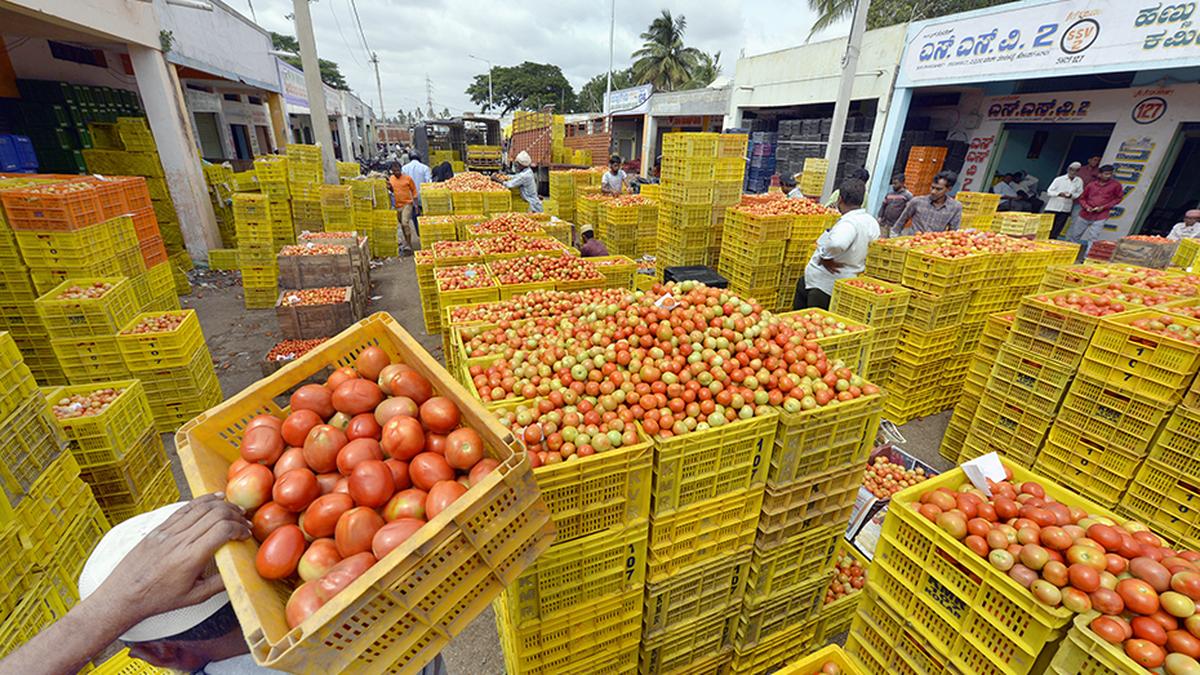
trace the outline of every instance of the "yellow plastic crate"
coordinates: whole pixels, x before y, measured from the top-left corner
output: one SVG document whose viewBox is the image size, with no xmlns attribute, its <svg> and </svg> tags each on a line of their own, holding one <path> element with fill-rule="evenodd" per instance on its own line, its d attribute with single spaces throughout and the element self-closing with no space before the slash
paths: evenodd
<svg viewBox="0 0 1200 675">
<path fill-rule="evenodd" d="M 110 523 L 115 525 L 134 516 L 180 501 L 181 496 L 170 465 L 161 469 L 145 490 L 143 497 L 133 507 L 125 507 L 115 506 L 105 509 L 105 515 Z"/>
<path fill-rule="evenodd" d="M 651 584 L 670 579 L 672 575 L 699 563 L 720 556 L 732 554 L 750 545 L 754 540 L 763 497 L 762 489 L 750 488 L 717 497 L 685 508 L 665 517 L 651 517 L 650 534 L 650 564 L 647 580 Z"/>
<path fill-rule="evenodd" d="M 906 287 L 936 295 L 941 295 L 975 289 L 985 278 L 987 256 L 982 254 L 974 254 L 959 258 L 950 259 L 920 250 L 909 250 L 905 260 L 902 282 Z"/>
<path fill-rule="evenodd" d="M 923 331 L 935 331 L 961 323 L 968 305 L 972 299 L 972 293 L 967 291 L 942 295 L 933 295 L 920 291 L 912 290 L 903 319 L 903 325 Z"/>
<path fill-rule="evenodd" d="M 498 632 L 504 653 L 506 672 L 515 675 L 557 675 L 561 673 L 631 673 L 637 669 L 642 591 L 638 588 L 633 591 L 577 606 L 571 613 L 518 628 L 513 626 L 508 615 L 500 605 L 494 605 Z"/>
<path fill-rule="evenodd" d="M 854 278 L 877 285 L 890 292 L 879 294 L 851 284 L 852 279 L 839 279 L 835 281 L 833 294 L 830 306 L 830 312 L 858 322 L 867 324 L 877 329 L 882 329 L 900 325 L 906 316 L 906 311 L 912 292 L 902 286 L 881 280 L 863 276 Z"/>
<path fill-rule="evenodd" d="M 848 523 L 850 519 L 863 478 L 863 463 L 857 461 L 816 474 L 809 475 L 799 482 L 785 488 L 766 487 L 758 527 L 756 546 L 764 549 L 776 546 L 815 527 Z"/>
<path fill-rule="evenodd" d="M 136 316 L 124 325 L 117 337 L 117 342 L 127 366 L 131 372 L 159 369 L 187 365 L 202 347 L 207 352 L 199 321 L 194 310 L 187 309 L 176 312 L 145 312 Z M 174 330 L 145 333 L 132 333 L 132 329 L 141 323 L 143 319 L 182 314 L 185 318 Z"/>
<path fill-rule="evenodd" d="M 766 480 L 769 486 L 785 487 L 814 474 L 852 462 L 864 460 L 874 442 L 878 427 L 883 398 L 879 393 L 843 402 L 831 403 L 826 406 L 793 413 L 781 410 L 775 438 L 776 446 L 772 454 Z"/>
<path fill-rule="evenodd" d="M 833 644 L 821 648 L 808 656 L 793 662 L 776 671 L 774 675 L 811 675 L 821 670 L 824 663 L 831 662 L 836 664 L 844 675 L 866 675 L 866 671 L 860 670 L 857 664 L 845 654 L 840 646 Z M 736 669 L 736 656 L 735 658 L 735 671 Z"/>
<path fill-rule="evenodd" d="M 1071 384 L 1074 373 L 1071 369 L 1061 367 L 1051 360 L 1008 345 L 1002 345 L 990 361 L 985 353 L 977 352 L 968 368 L 975 370 L 987 368 L 986 386 L 987 390 L 1022 408 L 1047 417 L 1053 417 L 1058 410 L 1064 395 Z"/>
<path fill-rule="evenodd" d="M 576 611 L 579 606 L 596 602 L 608 597 L 640 591 L 645 580 L 649 523 L 643 518 L 622 529 L 610 529 L 567 542 L 557 542 L 511 584 L 504 591 L 495 602 L 497 609 L 504 613 L 506 621 L 511 627 L 520 629 Z"/>
<path fill-rule="evenodd" d="M 821 643 L 817 634 L 817 620 L 813 619 L 778 632 L 761 641 L 753 647 L 742 650 L 735 643 L 732 660 L 729 667 L 729 675 L 758 675 L 763 672 L 771 670 L 795 659 L 797 654 L 807 652 Z M 802 675 L 812 675 L 819 672 L 823 661 L 812 668 L 802 671 Z M 788 672 L 785 667 L 772 672 Z M 844 673 L 854 672 L 843 670 Z"/>
<path fill-rule="evenodd" d="M 0 434 L 0 511 L 0 526 L 15 517 L 14 507 L 24 501 L 24 496 L 32 492 L 39 479 L 63 452 L 65 444 L 61 431 L 50 416 L 40 392 L 33 392 L 17 407 L 5 416 Z M 27 523 L 36 529 L 41 527 L 35 523 Z"/>
<path fill-rule="evenodd" d="M 93 465 L 81 470 L 81 478 L 87 482 L 100 506 L 104 508 L 128 508 L 136 505 L 147 493 L 147 489 L 152 486 L 153 480 L 162 469 L 171 465 L 165 450 L 161 435 L 152 429 L 148 429 L 124 454 L 120 460 Z"/>
<path fill-rule="evenodd" d="M 1200 367 L 1200 346 L 1174 339 L 1168 336 L 1140 329 L 1132 325 L 1134 321 L 1161 316 L 1157 310 L 1147 310 L 1139 312 L 1105 317 L 1097 326 L 1080 367 L 1081 374 L 1166 403 L 1178 403 Z M 1174 324 L 1189 327 L 1200 326 L 1200 321 L 1181 317 L 1173 317 Z"/>
<path fill-rule="evenodd" d="M 745 490 L 764 482 L 776 432 L 778 413 L 771 408 L 760 408 L 761 414 L 749 419 L 732 422 L 700 432 L 693 432 L 669 438 L 654 438 L 654 484 L 649 512 L 658 519 L 719 495 Z"/>
<path fill-rule="evenodd" d="M 866 272 L 871 277 L 897 284 L 902 284 L 906 260 L 910 249 L 906 246 L 908 238 L 877 239 L 869 244 L 866 265 Z"/>
<path fill-rule="evenodd" d="M 131 283 L 123 277 L 94 278 L 68 279 L 34 301 L 38 311 L 51 335 L 58 338 L 114 335 L 140 308 Z M 98 298 L 76 299 L 59 299 L 60 295 L 72 286 L 87 286 L 95 283 L 105 283 L 112 284 L 111 288 Z"/>
<path fill-rule="evenodd" d="M 847 630 L 851 623 L 861 596 L 861 589 L 851 591 L 846 595 L 830 603 L 823 604 L 818 613 L 816 635 L 818 642 L 831 641 L 834 636 Z M 859 563 L 865 573 L 869 567 L 869 562 L 859 553 L 855 547 L 845 540 L 840 540 L 838 544 L 838 553 L 843 552 Z M 835 579 L 831 579 L 831 585 Z"/>
<path fill-rule="evenodd" d="M 779 315 L 782 320 L 787 321 L 793 317 L 816 314 L 826 321 L 832 321 L 849 332 L 815 338 L 815 342 L 821 347 L 829 361 L 841 361 L 857 374 L 863 372 L 867 359 L 867 354 L 875 333 L 875 328 L 818 308 L 809 308 Z"/>
<path fill-rule="evenodd" d="M 65 397 L 75 394 L 89 394 L 98 390 L 108 388 L 122 390 L 119 396 L 100 414 L 56 420 L 70 444 L 72 452 L 83 469 L 122 459 L 126 454 L 152 425 L 152 417 L 143 387 L 139 380 L 121 380 L 64 387 L 56 392 L 59 397 Z"/>
<path fill-rule="evenodd" d="M 263 413 L 284 416 L 275 399 L 326 367 L 348 365 L 368 345 L 379 345 L 392 359 L 406 363 L 432 382 L 435 393 L 449 397 L 463 413 L 464 422 L 482 434 L 486 455 L 500 462 L 497 468 L 429 524 L 291 631 L 283 620 L 287 585 L 262 580 L 250 567 L 258 546 L 252 541 L 233 542 L 217 551 L 216 559 L 256 661 L 274 669 L 340 672 L 347 670 L 387 670 L 427 663 L 491 601 L 549 546 L 554 530 L 526 457 L 509 432 L 460 388 L 432 357 L 389 316 L 379 312 L 363 320 L 184 426 L 175 436 L 178 453 L 194 495 L 223 489 L 229 464 L 237 457 L 242 428 L 251 417 Z"/>
<path fill-rule="evenodd" d="M 1171 415 L 1172 406 L 1145 396 L 1141 393 L 1098 381 L 1081 373 L 1074 380 L 1058 411 L 1056 421 L 1071 425 L 1108 445 L 1138 456 L 1144 455 L 1164 422 Z"/>
<path fill-rule="evenodd" d="M 756 544 L 750 569 L 748 574 L 745 604 L 752 607 L 760 605 L 771 598 L 786 595 L 793 589 L 809 581 L 814 572 L 829 568 L 838 543 L 846 529 L 843 523 L 814 527 L 771 547 L 763 547 Z"/>
<path fill-rule="evenodd" d="M 868 587 L 857 608 L 846 643 L 845 650 L 851 661 L 867 673 L 903 672 L 920 673 L 968 672 L 1000 675 L 1004 672 L 992 666 L 982 654 L 968 642 L 955 643 L 955 635 L 949 623 L 922 605 L 917 606 L 915 618 L 921 622 L 921 633 L 898 615 L 898 610 L 878 598 Z M 962 672 L 943 651 L 956 647 L 962 662 L 970 663 L 973 668 Z M 936 647 L 924 635 L 934 635 L 938 641 Z"/>
<path fill-rule="evenodd" d="M 1200 477 L 1193 473 L 1182 473 L 1173 465 L 1160 461 L 1152 451 L 1152 455 L 1143 462 L 1130 482 L 1117 507 L 1118 512 L 1144 522 L 1173 545 L 1185 548 L 1195 548 L 1200 546 L 1200 508 L 1195 507 L 1200 496 Z"/>
<path fill-rule="evenodd" d="M 107 380 L 129 378 L 129 372 L 116 341 L 116 337 L 93 337 L 91 338 L 52 338 L 50 342 L 54 355 L 71 383 L 76 384 Z"/>
<path fill-rule="evenodd" d="M 171 675 L 174 671 L 155 667 L 144 661 L 130 657 L 128 648 L 122 650 L 93 669 L 90 675 Z"/>
<path fill-rule="evenodd" d="M 1138 673 L 1146 671 L 1126 655 L 1122 649 L 1103 640 L 1088 626 L 1100 614 L 1094 610 L 1074 617 L 1072 627 L 1066 634 L 1045 672 L 1049 675 L 1062 675 L 1099 673 Z"/>
<path fill-rule="evenodd" d="M 642 641 L 639 671 L 640 675 L 675 674 L 717 675 L 729 661 L 738 616 L 727 612 L 718 611 L 682 625 L 671 631 L 655 638 Z"/>
<path fill-rule="evenodd" d="M 680 573 L 672 575 L 670 579 L 646 585 L 643 616 L 643 639 L 650 639 L 669 632 L 689 621 L 717 611 L 732 611 L 740 606 L 752 555 L 752 548 L 746 548 L 740 552 L 720 557 Z"/>
<path fill-rule="evenodd" d="M 824 600 L 824 594 L 831 576 L 829 568 L 811 575 L 803 582 L 789 589 L 786 593 L 770 597 L 756 605 L 744 604 L 739 619 L 735 644 L 743 650 L 754 646 L 773 635 L 806 622 L 815 617 Z"/>
</svg>

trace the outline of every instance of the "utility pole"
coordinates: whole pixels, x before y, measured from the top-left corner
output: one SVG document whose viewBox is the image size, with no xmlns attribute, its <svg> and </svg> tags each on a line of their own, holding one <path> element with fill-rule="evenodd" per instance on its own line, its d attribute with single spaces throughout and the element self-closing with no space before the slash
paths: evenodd
<svg viewBox="0 0 1200 675">
<path fill-rule="evenodd" d="M 842 60 L 842 72 L 828 141 L 826 157 L 829 166 L 821 195 L 822 199 L 832 193 L 837 174 L 837 167 L 839 162 L 846 121 L 863 37 L 870 0 L 856 0 L 846 51 Z M 877 175 L 874 180 L 882 180 Z"/>
<path fill-rule="evenodd" d="M 329 121 L 310 14 L 308 4 L 309 0 L 293 0 L 295 26 L 300 49 L 301 62 L 304 75 L 312 125 L 315 137 L 320 146 L 325 179 L 327 183 L 335 184 L 339 182 Z"/>
<path fill-rule="evenodd" d="M 379 72 L 379 60 L 376 53 L 372 51 L 371 56 L 371 62 L 374 66 L 379 104 L 379 113 L 381 117 L 381 121 L 376 123 L 376 128 L 377 132 L 375 141 L 379 142 L 381 134 L 378 133 L 378 125 L 382 123 L 386 125 L 386 114 L 383 101 L 381 82 Z M 373 151 L 371 154 L 374 155 Z"/>
<path fill-rule="evenodd" d="M 485 63 L 489 66 L 488 75 L 488 111 L 491 112 L 494 110 L 492 72 L 493 67 L 490 61 L 469 53 L 468 57 Z"/>
<path fill-rule="evenodd" d="M 609 101 L 612 90 L 612 74 L 614 58 L 615 7 L 615 0 L 611 0 L 610 5 L 610 53 L 609 66 L 607 74 L 606 94 L 604 103 L 605 123 L 606 132 L 611 133 L 611 106 Z"/>
</svg>

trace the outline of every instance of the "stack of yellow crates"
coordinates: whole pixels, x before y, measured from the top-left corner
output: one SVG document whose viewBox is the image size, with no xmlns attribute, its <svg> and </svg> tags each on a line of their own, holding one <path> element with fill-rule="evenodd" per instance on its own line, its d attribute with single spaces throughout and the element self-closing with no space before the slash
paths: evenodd
<svg viewBox="0 0 1200 675">
<path fill-rule="evenodd" d="M 131 281 L 124 277 L 69 278 L 39 297 L 34 304 L 51 338 L 50 343 L 70 382 L 76 384 L 108 379 L 124 379 L 129 375 L 117 344 L 116 333 L 141 310 Z"/>
<path fill-rule="evenodd" d="M 1130 486 L 1138 467 L 1146 459 L 1162 425 L 1174 414 L 1200 369 L 1200 347 L 1193 342 L 1172 337 L 1165 327 L 1192 332 L 1200 329 L 1200 322 L 1191 315 L 1167 314 L 1162 307 L 1106 315 L 1098 323 L 1069 388 L 1034 464 L 1035 470 L 1042 471 L 1102 506 L 1115 507 Z M 1178 477 L 1170 468 L 1155 473 L 1152 468 L 1141 475 L 1164 496 L 1172 493 L 1161 481 L 1164 476 Z"/>
<path fill-rule="evenodd" d="M 657 230 L 657 272 L 661 279 L 666 268 L 676 266 L 706 265 L 713 240 L 713 205 L 720 133 L 666 133 L 663 137 L 663 157 L 661 167 L 662 188 L 660 194 Z M 722 158 L 728 164 L 729 158 Z"/>
<path fill-rule="evenodd" d="M 324 231 L 333 232 L 354 230 L 353 206 L 352 201 L 352 188 L 347 185 L 322 185 L 319 189 L 323 219 Z"/>
<path fill-rule="evenodd" d="M 291 215 L 291 192 L 287 177 L 288 160 L 285 156 L 269 155 L 254 159 L 254 165 L 261 194 L 267 197 L 270 216 L 272 245 L 276 250 L 289 244 L 295 243 L 295 232 Z"/>
<path fill-rule="evenodd" d="M 397 211 L 389 209 L 377 209 L 370 212 L 370 224 L 368 237 L 372 256 L 377 258 L 396 257 L 399 253 L 399 237 Z M 424 222 L 421 227 L 424 229 Z"/>
<path fill-rule="evenodd" d="M 386 199 L 381 203 L 376 199 L 381 187 L 386 185 L 383 179 L 356 176 L 352 178 L 342 178 L 342 184 L 351 186 L 352 221 L 357 229 L 368 230 L 372 229 L 373 219 L 372 212 L 377 209 L 390 208 L 390 201 Z M 383 191 L 386 196 L 386 187 L 382 187 Z"/>
<path fill-rule="evenodd" d="M 278 270 L 273 235 L 273 224 L 270 203 L 266 195 L 247 193 L 236 193 L 233 197 L 233 208 L 238 241 L 238 262 L 241 272 L 246 309 L 259 309 L 273 307 L 278 295 Z"/>
<path fill-rule="evenodd" d="M 87 483 L 109 522 L 116 524 L 136 515 L 179 500 L 179 494 L 160 433 L 156 429 L 146 393 L 140 381 L 127 379 L 55 388 L 45 393 L 45 399 L 80 469 L 80 476 Z M 98 409 L 89 409 L 86 401 L 94 401 L 103 396 L 104 405 Z"/>
<path fill-rule="evenodd" d="M 316 145 L 288 144 L 285 148 L 285 155 L 287 159 L 287 181 L 291 196 L 291 213 L 294 231 L 322 231 L 324 223 L 321 205 L 321 195 L 320 188 L 323 184 L 323 170 L 320 147 Z"/>
<path fill-rule="evenodd" d="M 557 216 L 562 219 L 573 222 L 575 218 L 575 175 L 570 171 L 550 171 L 549 176 L 549 195 L 557 204 Z"/>
<path fill-rule="evenodd" d="M 543 466 L 535 469 L 535 476 L 558 530 L 553 544 L 492 602 L 508 674 L 517 675 L 537 673 L 579 674 L 636 671 L 646 569 L 650 491 L 653 454 L 650 440 L 641 435 L 636 443 L 612 449 L 577 462 Z M 531 410 L 536 418 L 538 401 L 527 401 L 514 409 Z"/>
<path fill-rule="evenodd" d="M 954 198 L 962 204 L 961 228 L 966 229 L 974 229 L 984 231 L 993 231 L 993 220 L 997 213 L 1000 195 L 996 193 L 959 191 Z"/>
<path fill-rule="evenodd" d="M 141 117 L 119 117 L 115 124 L 89 125 L 98 131 L 92 138 L 106 139 L 103 144 L 82 151 L 90 173 L 114 176 L 140 176 L 145 178 L 151 202 L 148 206 L 153 209 L 167 252 L 173 254 L 184 250 L 184 241 L 177 214 L 167 186 L 164 173 L 154 140 L 145 118 Z M 108 131 L 101 131 L 99 127 L 109 127 Z"/>
<path fill-rule="evenodd" d="M 829 163 L 827 159 L 810 157 L 805 159 L 801 178 L 798 185 L 802 194 L 815 199 L 821 197 L 824 189 L 824 184 L 828 174 Z"/>
<path fill-rule="evenodd" d="M 759 673 L 765 667 L 778 664 L 780 652 L 798 653 L 811 643 L 818 626 L 818 618 L 833 571 L 837 546 L 843 535 L 861 485 L 863 466 L 874 444 L 880 420 L 882 394 L 873 394 L 828 408 L 780 413 L 765 478 L 765 489 L 747 576 L 745 593 L 734 641 L 732 673 Z M 830 358 L 866 353 L 867 336 L 852 333 L 817 340 Z M 855 363 L 847 360 L 847 365 L 856 370 Z"/>
<path fill-rule="evenodd" d="M 999 351 L 1006 340 L 1014 318 L 1014 313 L 997 313 L 988 317 L 980 338 L 970 360 L 960 399 L 955 406 L 939 449 L 940 454 L 948 460 L 957 464 L 961 455 L 979 404 L 984 394 Z"/>
<path fill-rule="evenodd" d="M 141 381 L 150 403 L 156 429 L 161 433 L 172 433 L 189 420 L 223 400 L 211 356 L 194 310 L 142 313 L 128 322 L 117 336 L 117 343 L 127 368 L 133 377 Z"/>
<path fill-rule="evenodd" d="M 744 180 L 748 139 L 748 134 L 735 134 L 725 133 L 718 136 L 717 161 L 714 173 L 713 206 L 713 226 L 705 264 L 715 269 L 719 264 L 724 222 L 729 207 L 736 206 L 740 202 Z"/>
<path fill-rule="evenodd" d="M 874 331 L 862 375 L 874 381 L 884 381 L 890 372 L 892 360 L 899 338 L 899 333 L 904 322 L 912 292 L 902 286 L 865 276 L 849 279 L 840 279 L 835 282 L 830 308 L 831 313 L 871 326 Z"/>
<path fill-rule="evenodd" d="M 10 335 L 0 333 L 0 412 L 3 431 L 0 440 L 0 484 L 0 539 L 6 550 L 5 592 L 0 598 L 0 657 L 7 655 L 64 614 L 78 601 L 77 579 L 90 552 L 110 526 L 87 484 L 80 480 L 80 468 L 73 454 L 65 451 L 66 442 Z"/>
<path fill-rule="evenodd" d="M 214 210 L 223 243 L 227 246 L 236 246 L 236 239 L 232 211 L 231 198 L 233 191 L 233 172 L 231 166 L 227 163 L 218 164 L 204 163 L 203 168 L 209 198 Z"/>
<path fill-rule="evenodd" d="M 611 254 L 633 257 L 648 253 L 653 253 L 655 246 L 655 236 L 658 213 L 658 205 L 645 197 L 638 195 L 623 195 L 612 199 L 600 202 L 598 212 L 597 236 L 606 246 Z"/>
</svg>

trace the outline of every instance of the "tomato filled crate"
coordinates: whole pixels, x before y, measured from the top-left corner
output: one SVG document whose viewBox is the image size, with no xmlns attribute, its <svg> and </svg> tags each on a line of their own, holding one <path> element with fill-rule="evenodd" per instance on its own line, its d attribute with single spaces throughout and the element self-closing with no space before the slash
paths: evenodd
<svg viewBox="0 0 1200 675">
<path fill-rule="evenodd" d="M 1080 366 L 1080 374 L 1095 378 L 1112 385 L 1136 391 L 1138 395 L 1173 404 L 1179 402 L 1187 386 L 1191 383 L 1200 367 L 1200 344 L 1177 339 L 1168 335 L 1137 327 L 1134 323 L 1156 319 L 1163 314 L 1152 309 L 1141 312 L 1105 317 L 1099 324 Z M 1172 315 L 1173 325 L 1193 329 L 1200 328 L 1200 321 Z"/>
<path fill-rule="evenodd" d="M 137 246 L 139 240 L 135 232 L 133 220 L 129 215 L 122 215 L 76 230 L 63 232 L 45 231 L 14 231 L 25 264 L 31 267 L 54 268 L 76 268 L 90 264 L 95 261 L 114 257 L 117 252 Z"/>
<path fill-rule="evenodd" d="M 674 575 L 668 580 L 646 585 L 644 609 L 641 617 L 643 639 L 649 639 L 670 632 L 689 621 L 720 610 L 732 613 L 741 605 L 752 553 L 749 547 L 740 552 L 723 556 Z"/>
<path fill-rule="evenodd" d="M 966 672 L 1019 674 L 1033 672 L 1045 647 L 1059 638 L 1067 629 L 1073 613 L 1062 607 L 1049 607 L 1038 602 L 1029 591 L 918 513 L 915 506 L 923 493 L 943 486 L 952 490 L 968 481 L 961 467 L 929 479 L 894 495 L 869 572 L 869 587 L 939 652 L 950 655 L 954 666 Z M 1079 507 L 1092 514 L 1121 521 L 1117 515 L 1002 457 L 1001 461 L 1017 482 L 1036 481 L 1044 488 L 1045 493 L 1068 507 Z"/>
<path fill-rule="evenodd" d="M 126 363 L 131 371 L 154 370 L 188 365 L 199 350 L 207 351 L 199 321 L 194 310 L 184 310 L 161 312 L 144 312 L 136 316 L 123 326 L 121 332 L 117 334 L 117 342 Z M 170 330 L 152 330 L 148 332 L 134 332 L 144 322 L 161 321 L 180 316 L 182 320 Z"/>
<path fill-rule="evenodd" d="M 360 351 L 375 344 L 394 360 L 407 364 L 432 383 L 435 394 L 448 397 L 460 409 L 465 423 L 483 436 L 486 456 L 500 462 L 494 471 L 295 628 L 289 629 L 283 612 L 289 589 L 285 583 L 264 581 L 254 569 L 257 546 L 253 541 L 233 542 L 217 551 L 216 559 L 255 662 L 267 667 L 294 671 L 416 672 L 472 621 L 548 547 L 555 531 L 523 449 L 391 316 L 379 312 L 359 322 L 185 425 L 176 435 L 176 445 L 193 494 L 200 495 L 225 489 L 227 468 L 239 455 L 240 440 L 248 420 L 259 414 L 284 415 L 276 401 L 320 369 L 351 365 Z"/>
<path fill-rule="evenodd" d="M 833 637 L 849 628 L 855 614 L 856 607 L 861 597 L 860 590 L 851 587 L 844 596 L 823 604 L 818 612 L 816 636 L 817 643 L 832 641 Z M 857 550 L 853 545 L 843 539 L 838 542 L 838 552 L 834 555 L 839 556 L 845 555 L 858 564 L 865 573 L 870 564 Z M 838 576 L 838 570 L 836 567 L 830 583 L 831 588 L 834 582 L 842 583 Z"/>
<path fill-rule="evenodd" d="M 72 180 L 59 183 L 4 190 L 0 195 L 10 229 L 17 230 L 67 231 L 84 228 L 107 219 L 100 199 L 101 185 L 80 180 Z"/>
<path fill-rule="evenodd" d="M 504 655 L 506 672 L 512 675 L 546 675 L 606 673 L 632 673 L 637 669 L 642 592 L 639 587 L 626 593 L 609 596 L 572 608 L 571 612 L 548 619 L 532 622 L 520 627 L 514 626 L 502 607 L 495 606 L 496 625 Z"/>
<path fill-rule="evenodd" d="M 145 392 L 140 380 L 121 380 L 68 386 L 52 390 L 46 395 L 50 405 L 68 405 L 60 402 L 74 395 L 87 396 L 109 388 L 118 394 L 100 412 L 86 416 L 55 418 L 70 444 L 71 451 L 77 459 L 80 467 L 87 468 L 121 460 L 151 426 L 153 419 Z"/>
<path fill-rule="evenodd" d="M 826 646 L 807 656 L 797 661 L 792 662 L 775 672 L 775 675 L 811 675 L 822 671 L 824 663 L 834 663 L 843 675 L 866 675 L 866 671 L 861 670 L 855 662 L 847 656 L 841 647 L 835 644 Z"/>
<path fill-rule="evenodd" d="M 768 485 L 783 488 L 806 476 L 844 465 L 850 462 L 864 460 L 875 439 L 880 421 L 883 399 L 882 394 L 877 393 L 842 402 L 832 402 L 826 406 L 796 411 L 780 410 L 774 448 L 771 454 L 766 479 Z"/>
<path fill-rule="evenodd" d="M 67 279 L 39 298 L 34 302 L 51 336 L 58 338 L 104 336 L 114 335 L 138 312 L 140 308 L 131 283 L 123 277 Z M 91 295 L 91 291 L 100 291 L 99 295 Z M 88 294 L 78 297 L 85 289 Z"/>
<path fill-rule="evenodd" d="M 354 291 L 351 286 L 319 289 L 287 290 L 281 292 L 275 306 L 275 311 L 282 336 L 289 339 L 310 339 L 330 336 L 339 332 L 359 318 L 355 310 Z M 309 304 L 302 295 L 318 291 L 328 294 L 323 304 Z"/>
<path fill-rule="evenodd" d="M 779 315 L 781 320 L 789 323 L 800 318 L 810 319 L 815 316 L 818 329 L 832 327 L 843 332 L 813 339 L 822 349 L 830 361 L 840 361 L 857 373 L 861 373 L 867 361 L 868 353 L 876 332 L 874 328 L 863 323 L 859 323 L 829 311 L 816 308 L 809 308 Z"/>
<path fill-rule="evenodd" d="M 1106 301 L 1106 298 L 1072 289 L 1039 296 L 1030 296 L 1023 298 L 1015 313 L 1014 321 L 1007 340 L 1008 344 L 1041 357 L 1046 357 L 1065 368 L 1076 368 L 1086 351 L 1101 318 L 1043 301 L 1039 297 L 1053 298 L 1066 295 L 1077 295 L 1084 299 Z"/>
<path fill-rule="evenodd" d="M 852 279 L 839 279 L 835 281 L 832 299 L 829 310 L 834 314 L 846 317 L 854 321 L 867 324 L 878 330 L 899 326 L 903 322 L 912 291 L 897 284 L 861 275 Z"/>
<path fill-rule="evenodd" d="M 905 259 L 902 281 L 904 287 L 936 295 L 952 294 L 966 290 L 976 290 L 986 278 L 988 256 L 981 254 L 971 254 L 955 258 L 948 258 L 934 253 L 912 248 Z"/>
<path fill-rule="evenodd" d="M 654 465 L 650 504 L 650 512 L 656 519 L 664 517 L 720 495 L 751 489 L 765 482 L 778 422 L 778 413 L 773 409 L 760 406 L 756 416 L 669 438 L 654 437 Z"/>
<path fill-rule="evenodd" d="M 866 265 L 866 273 L 872 277 L 896 284 L 901 284 L 903 279 L 905 263 L 910 250 L 909 241 L 905 238 L 878 239 L 869 244 Z"/>
</svg>

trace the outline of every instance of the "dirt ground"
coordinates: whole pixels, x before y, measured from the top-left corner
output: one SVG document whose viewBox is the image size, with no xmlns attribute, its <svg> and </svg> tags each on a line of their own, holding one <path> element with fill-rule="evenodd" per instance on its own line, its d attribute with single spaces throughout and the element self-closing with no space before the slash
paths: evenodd
<svg viewBox="0 0 1200 675">
<path fill-rule="evenodd" d="M 235 272 L 192 272 L 193 293 L 180 299 L 183 307 L 196 310 L 215 363 L 224 396 L 231 396 L 262 377 L 260 362 L 270 347 L 281 339 L 273 310 L 245 310 L 239 278 Z M 371 270 L 372 292 L 367 312 L 385 311 L 391 313 L 435 358 L 442 359 L 441 335 L 428 335 L 424 330 L 413 260 L 412 256 L 389 259 Z M 455 675 L 500 675 L 505 672 L 493 615 L 489 609 L 450 643 L 443 653 L 449 672 Z M 940 414 L 911 422 L 899 428 L 906 440 L 904 449 L 940 471 L 951 467 L 937 452 L 950 412 Z M 189 493 L 175 454 L 173 441 L 168 440 L 168 446 L 175 465 L 176 478 L 185 497 Z"/>
</svg>

